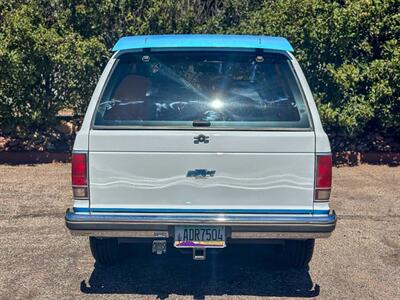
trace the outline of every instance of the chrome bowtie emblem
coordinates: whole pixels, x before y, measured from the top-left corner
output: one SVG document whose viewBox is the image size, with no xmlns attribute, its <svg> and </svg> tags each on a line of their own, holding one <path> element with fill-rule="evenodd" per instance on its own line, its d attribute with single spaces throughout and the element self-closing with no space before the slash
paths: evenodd
<svg viewBox="0 0 400 300">
<path fill-rule="evenodd" d="M 205 144 L 209 143 L 209 137 L 202 134 L 201 134 L 196 137 L 194 137 L 194 144 L 204 143 Z"/>
<path fill-rule="evenodd" d="M 214 176 L 216 172 L 215 170 L 200 169 L 197 169 L 193 170 L 189 170 L 187 173 L 186 177 L 192 177 L 197 179 L 200 178 L 214 177 Z"/>
</svg>

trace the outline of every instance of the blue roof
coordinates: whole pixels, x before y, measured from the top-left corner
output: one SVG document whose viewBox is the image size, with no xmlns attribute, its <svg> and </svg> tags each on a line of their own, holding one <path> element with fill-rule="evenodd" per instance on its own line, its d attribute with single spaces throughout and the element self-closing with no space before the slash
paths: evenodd
<svg viewBox="0 0 400 300">
<path fill-rule="evenodd" d="M 202 48 L 208 47 L 227 48 L 254 48 L 283 51 L 293 51 L 293 48 L 287 39 L 280 37 L 249 35 L 221 35 L 199 34 L 183 34 L 181 35 L 155 35 L 129 36 L 119 39 L 112 49 L 113 51 L 148 48 L 179 48 L 183 47 Z"/>
</svg>

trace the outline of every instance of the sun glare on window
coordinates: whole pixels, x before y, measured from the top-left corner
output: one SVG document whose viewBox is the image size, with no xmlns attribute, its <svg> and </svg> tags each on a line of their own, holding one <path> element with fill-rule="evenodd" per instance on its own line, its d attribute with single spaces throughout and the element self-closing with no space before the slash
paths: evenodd
<svg viewBox="0 0 400 300">
<path fill-rule="evenodd" d="M 211 107 L 218 110 L 219 109 L 221 109 L 224 105 L 224 103 L 219 99 L 214 99 L 211 103 Z"/>
</svg>

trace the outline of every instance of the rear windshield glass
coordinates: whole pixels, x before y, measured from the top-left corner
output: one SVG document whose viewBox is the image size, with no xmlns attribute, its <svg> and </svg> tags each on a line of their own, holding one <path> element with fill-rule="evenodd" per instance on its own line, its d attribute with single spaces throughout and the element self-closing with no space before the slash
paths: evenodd
<svg viewBox="0 0 400 300">
<path fill-rule="evenodd" d="M 279 54 L 248 52 L 173 52 L 168 51 L 155 53 L 129 53 L 120 57 L 108 81 L 97 109 L 94 125 L 104 127 L 187 127 L 202 126 L 214 128 L 309 128 L 308 111 L 288 58 Z"/>
</svg>

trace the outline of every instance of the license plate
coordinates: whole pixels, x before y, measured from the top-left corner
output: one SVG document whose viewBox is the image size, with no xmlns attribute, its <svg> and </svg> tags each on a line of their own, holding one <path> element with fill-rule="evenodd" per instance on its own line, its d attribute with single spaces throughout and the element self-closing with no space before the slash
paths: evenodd
<svg viewBox="0 0 400 300">
<path fill-rule="evenodd" d="M 175 241 L 174 245 L 178 248 L 191 248 L 195 247 L 204 248 L 225 248 L 225 227 L 221 226 L 175 226 Z"/>
</svg>

